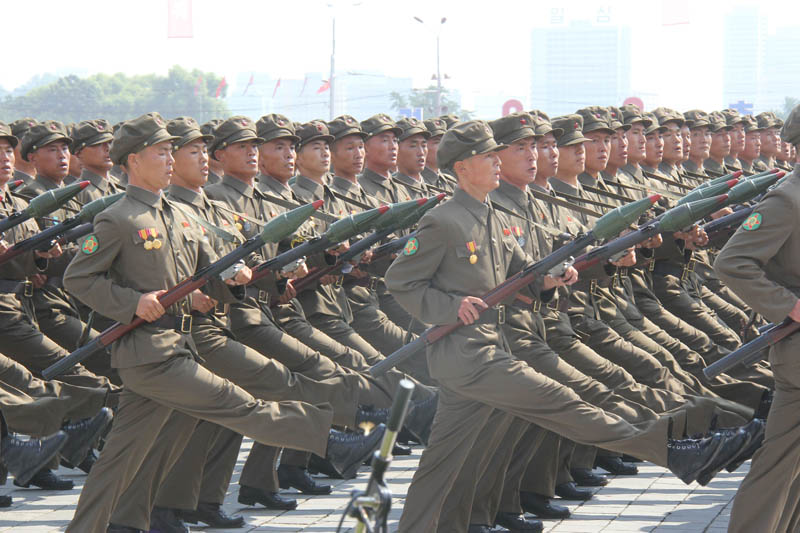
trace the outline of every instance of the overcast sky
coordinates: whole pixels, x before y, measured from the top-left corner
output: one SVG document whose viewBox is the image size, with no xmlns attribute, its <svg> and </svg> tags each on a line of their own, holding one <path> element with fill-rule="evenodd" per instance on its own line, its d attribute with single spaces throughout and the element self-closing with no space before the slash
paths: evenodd
<svg viewBox="0 0 800 533">
<path fill-rule="evenodd" d="M 578 18 L 608 6 L 614 22 L 633 24 L 633 89 L 651 96 L 652 104 L 667 104 L 679 109 L 715 107 L 721 91 L 722 17 L 730 5 L 747 2 L 670 0 L 667 15 L 688 20 L 688 24 L 663 26 L 664 7 L 661 0 L 574 1 L 492 0 L 485 2 L 458 0 L 286 0 L 172 0 L 192 3 L 193 38 L 167 38 L 167 0 L 32 0 L 3 2 L 4 41 L 13 46 L 14 53 L 6 55 L 0 85 L 10 90 L 39 73 L 73 71 L 83 75 L 98 72 L 165 73 L 172 64 L 218 72 L 233 80 L 237 72 L 269 72 L 277 77 L 302 79 L 306 72 L 328 73 L 330 66 L 332 17 L 336 16 L 337 33 L 336 70 L 381 72 L 391 76 L 413 77 L 417 86 L 426 86 L 435 70 L 435 33 L 441 31 L 441 71 L 450 77 L 445 85 L 461 90 L 466 108 L 483 95 L 509 94 L 526 104 L 529 98 L 531 31 L 548 24 L 551 7 L 564 6 L 568 17 Z M 800 1 L 759 1 L 769 18 L 771 29 L 780 24 L 799 24 Z M 413 20 L 414 15 L 426 21 L 425 26 Z"/>
</svg>

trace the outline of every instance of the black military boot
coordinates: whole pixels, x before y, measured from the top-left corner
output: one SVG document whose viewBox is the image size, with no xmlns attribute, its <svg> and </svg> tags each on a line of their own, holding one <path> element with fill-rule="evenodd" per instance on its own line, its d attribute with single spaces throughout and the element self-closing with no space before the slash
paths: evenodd
<svg viewBox="0 0 800 533">
<path fill-rule="evenodd" d="M 181 517 L 177 513 L 177 511 L 169 508 L 154 507 L 151 513 L 150 522 L 150 527 L 151 531 L 157 531 L 160 533 L 189 533 L 190 530 Z"/>
<path fill-rule="evenodd" d="M 309 474 L 321 474 L 326 477 L 333 479 L 343 479 L 328 459 L 320 457 L 315 454 L 311 454 L 308 465 L 308 470 Z"/>
<path fill-rule="evenodd" d="M 412 454 L 412 449 L 408 446 L 396 442 L 392 450 L 392 456 L 407 456 Z"/>
<path fill-rule="evenodd" d="M 555 504 L 553 504 L 550 498 L 532 492 L 520 491 L 520 501 L 523 511 L 533 514 L 544 519 L 568 519 L 571 513 L 567 507 Z"/>
<path fill-rule="evenodd" d="M 204 502 L 200 502 L 197 509 L 193 511 L 177 511 L 178 515 L 186 522 L 193 524 L 203 523 L 212 528 L 242 528 L 245 524 L 245 520 L 243 516 L 234 517 L 230 516 L 224 511 L 219 503 Z"/>
<path fill-rule="evenodd" d="M 501 533 L 508 530 L 494 528 L 488 525 L 470 524 L 468 527 L 467 533 Z"/>
<path fill-rule="evenodd" d="M 735 458 L 748 447 L 752 437 L 751 433 L 743 428 L 733 430 L 724 430 L 720 431 L 725 439 L 729 439 L 730 445 L 720 451 L 713 463 L 702 469 L 697 476 L 697 482 L 702 486 L 706 486 L 716 475 L 720 471 L 724 468 Z"/>
<path fill-rule="evenodd" d="M 371 406 L 359 406 L 356 415 L 355 423 L 357 429 L 363 422 L 372 423 L 373 425 L 384 424 L 388 423 L 389 412 L 389 408 L 375 408 Z"/>
<path fill-rule="evenodd" d="M 638 469 L 635 465 L 626 463 L 623 461 L 621 457 L 615 456 L 598 456 L 595 460 L 595 466 L 601 468 L 611 474 L 616 475 L 634 475 L 638 474 Z"/>
<path fill-rule="evenodd" d="M 543 531 L 543 524 L 540 520 L 524 518 L 526 517 L 522 514 L 507 512 L 498 512 L 495 521 L 496 525 L 501 526 L 512 532 L 517 533 L 517 532 L 538 533 Z"/>
<path fill-rule="evenodd" d="M 733 458 L 725 468 L 729 472 L 734 472 L 746 461 L 750 459 L 763 443 L 765 435 L 766 423 L 763 419 L 754 419 L 744 427 L 751 435 L 750 443 L 743 447 L 739 454 Z"/>
<path fill-rule="evenodd" d="M 774 396 L 774 391 L 770 390 L 765 390 L 762 396 L 762 398 L 758 407 L 756 410 L 754 417 L 766 420 L 770 411 Z"/>
<path fill-rule="evenodd" d="M 591 500 L 594 494 L 592 490 L 579 488 L 574 482 L 565 482 L 555 486 L 555 494 L 561 498 L 566 500 L 585 501 Z"/>
<path fill-rule="evenodd" d="M 15 479 L 14 484 L 23 488 L 27 488 L 31 485 L 44 490 L 70 490 L 74 487 L 74 483 L 70 480 L 55 474 L 52 470 L 46 468 L 41 470 L 40 470 L 32 477 L 30 479 L 28 483 L 23 485 Z"/>
<path fill-rule="evenodd" d="M 583 486 L 599 487 L 607 485 L 610 481 L 604 476 L 599 474 L 595 474 L 592 470 L 587 468 L 577 468 L 573 469 L 570 469 L 570 473 L 576 484 L 576 485 Z"/>
<path fill-rule="evenodd" d="M 87 455 L 84 459 L 78 466 L 79 469 L 87 474 L 89 474 L 92 468 L 96 462 L 98 458 L 94 450 L 95 449 L 90 449 Z"/>
<path fill-rule="evenodd" d="M 367 435 L 352 433 L 346 433 L 331 429 L 326 453 L 326 457 L 337 472 L 345 479 L 350 479 L 354 477 L 364 460 L 372 454 L 379 446 L 386 429 L 385 425 L 379 424 L 374 430 Z"/>
<path fill-rule="evenodd" d="M 303 494 L 316 495 L 324 495 L 329 494 L 333 491 L 331 485 L 316 482 L 309 474 L 306 468 L 294 465 L 287 465 L 281 464 L 277 470 L 280 487 L 282 489 L 287 489 L 293 487 L 297 489 Z"/>
<path fill-rule="evenodd" d="M 3 495 L 1 496 L 0 497 L 0 508 L 6 508 L 11 506 L 13 502 L 12 501 L 12 497 L 9 495 Z"/>
<path fill-rule="evenodd" d="M 15 477 L 14 483 L 19 486 L 27 486 L 31 479 L 55 457 L 64 446 L 68 438 L 64 432 L 60 431 L 51 436 L 43 439 L 35 439 L 23 440 L 9 434 L 0 441 L 0 459 L 9 472 Z"/>
<path fill-rule="evenodd" d="M 427 445 L 438 404 L 438 394 L 434 394 L 429 398 L 411 406 L 406 417 L 404 425 L 415 438 L 423 445 Z"/>
<path fill-rule="evenodd" d="M 65 461 L 72 467 L 80 465 L 102 433 L 111 422 L 113 417 L 111 410 L 104 407 L 94 417 L 81 420 L 75 423 L 65 424 L 61 429 L 70 437 L 61 452 L 61 454 Z"/>
<path fill-rule="evenodd" d="M 280 510 L 294 510 L 297 506 L 297 500 L 283 497 L 277 492 L 266 491 L 245 485 L 241 485 L 239 491 L 238 498 L 238 502 L 246 505 L 253 506 L 259 503 L 267 509 Z"/>
<path fill-rule="evenodd" d="M 719 464 L 718 457 L 724 459 L 726 463 L 739 451 L 744 441 L 744 436 L 727 437 L 721 433 L 717 432 L 708 437 L 700 439 L 683 439 L 679 440 L 669 439 L 668 444 L 668 469 L 686 484 L 696 480 L 701 473 L 710 471 Z"/>
</svg>

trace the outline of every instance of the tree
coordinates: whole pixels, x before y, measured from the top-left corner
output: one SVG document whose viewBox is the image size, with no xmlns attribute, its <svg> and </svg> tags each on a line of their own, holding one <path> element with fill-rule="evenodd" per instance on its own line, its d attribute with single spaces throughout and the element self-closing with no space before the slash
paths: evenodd
<svg viewBox="0 0 800 533">
<path fill-rule="evenodd" d="M 6 96 L 0 103 L 0 119 L 9 122 L 21 117 L 31 117 L 41 120 L 52 119 L 67 123 L 96 118 L 104 118 L 114 123 L 154 111 L 158 112 L 167 119 L 185 115 L 191 116 L 201 123 L 211 119 L 228 117 L 230 113 L 223 99 L 215 97 L 223 77 L 198 70 L 188 71 L 179 66 L 173 66 L 165 77 L 152 74 L 131 76 L 118 73 L 112 75 L 98 74 L 83 78 L 73 75 L 66 76 L 18 96 Z M 220 89 L 220 96 L 225 97 L 226 86 Z"/>
<path fill-rule="evenodd" d="M 396 92 L 389 93 L 392 101 L 392 109 L 397 110 L 404 108 L 423 108 L 423 118 L 432 118 L 436 117 L 436 98 L 437 88 L 434 84 L 424 89 L 412 89 L 411 92 L 403 94 Z M 441 104 L 442 114 L 456 113 L 462 121 L 471 119 L 471 112 L 461 108 L 459 103 L 448 97 L 449 90 L 442 88 Z"/>
<path fill-rule="evenodd" d="M 783 109 L 775 111 L 776 115 L 783 120 L 787 118 L 790 112 L 800 103 L 800 99 L 786 96 L 785 99 Z"/>
</svg>

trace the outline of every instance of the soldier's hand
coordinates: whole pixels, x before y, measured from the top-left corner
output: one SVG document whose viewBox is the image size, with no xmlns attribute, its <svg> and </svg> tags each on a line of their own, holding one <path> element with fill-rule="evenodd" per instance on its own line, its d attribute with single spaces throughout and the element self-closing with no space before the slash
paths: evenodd
<svg viewBox="0 0 800 533">
<path fill-rule="evenodd" d="M 252 276 L 252 272 L 250 268 L 244 265 L 239 272 L 235 275 L 233 279 L 229 279 L 224 282 L 230 286 L 241 285 L 245 285 L 250 282 Z"/>
<path fill-rule="evenodd" d="M 290 275 L 290 279 L 297 279 L 302 278 L 308 275 L 309 273 L 308 267 L 306 263 L 302 262 L 298 268 L 293 271 Z"/>
<path fill-rule="evenodd" d="M 42 288 L 45 284 L 47 280 L 47 275 L 38 273 L 31 276 L 31 281 L 34 287 L 38 289 Z"/>
<path fill-rule="evenodd" d="M 715 212 L 710 215 L 713 220 L 715 220 L 722 217 L 733 213 L 733 211 L 730 207 L 726 207 L 722 209 L 719 209 L 721 210 Z"/>
<path fill-rule="evenodd" d="M 201 292 L 198 288 L 191 293 L 192 309 L 202 313 L 206 313 L 215 307 L 218 301 Z"/>
<path fill-rule="evenodd" d="M 661 235 L 662 234 L 658 234 L 648 239 L 640 244 L 641 247 L 651 249 L 660 247 L 663 243 L 663 239 Z"/>
<path fill-rule="evenodd" d="M 288 280 L 286 284 L 284 291 L 279 298 L 279 303 L 283 305 L 289 303 L 290 300 L 296 297 L 296 290 L 293 285 L 292 280 Z"/>
<path fill-rule="evenodd" d="M 165 310 L 158 300 L 157 298 L 166 292 L 165 290 L 152 291 L 141 296 L 137 305 L 136 315 L 148 322 L 153 322 L 162 316 L 165 312 Z"/>
<path fill-rule="evenodd" d="M 349 249 L 349 244 L 345 242 L 341 244 L 336 248 L 327 251 L 328 254 L 332 255 L 337 256 L 345 252 Z"/>
<path fill-rule="evenodd" d="M 789 314 L 789 318 L 790 318 L 796 322 L 800 322 L 800 299 L 798 299 L 795 304 L 793 309 L 792 310 Z"/>
<path fill-rule="evenodd" d="M 627 254 L 617 261 L 610 262 L 615 266 L 623 268 L 635 266 L 636 262 L 635 247 L 632 247 L 627 250 Z"/>
<path fill-rule="evenodd" d="M 57 243 L 51 248 L 47 252 L 37 251 L 34 253 L 39 257 L 47 259 L 53 259 L 59 257 L 63 253 L 60 245 Z"/>
<path fill-rule="evenodd" d="M 361 255 L 360 262 L 366 264 L 371 262 L 373 255 L 373 254 L 372 250 L 367 250 Z"/>
<path fill-rule="evenodd" d="M 578 271 L 570 265 L 560 277 L 553 277 L 548 275 L 544 276 L 543 285 L 544 290 L 549 290 L 556 287 L 567 286 L 571 285 L 578 281 Z"/>
<path fill-rule="evenodd" d="M 7 250 L 8 251 L 11 246 L 3 239 L 0 239 L 0 254 L 4 254 Z"/>
<path fill-rule="evenodd" d="M 458 317 L 463 324 L 467 325 L 471 324 L 478 319 L 480 311 L 487 309 L 488 305 L 480 298 L 471 296 L 467 296 L 462 299 L 458 312 Z"/>
</svg>

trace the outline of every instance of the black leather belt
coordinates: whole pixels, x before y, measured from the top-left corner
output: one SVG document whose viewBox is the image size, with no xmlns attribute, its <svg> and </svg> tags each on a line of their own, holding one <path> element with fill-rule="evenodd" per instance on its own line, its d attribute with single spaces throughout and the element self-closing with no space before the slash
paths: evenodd
<svg viewBox="0 0 800 533">
<path fill-rule="evenodd" d="M 0 280 L 0 293 L 11 294 L 18 294 L 27 297 L 33 296 L 33 285 L 31 281 L 4 280 Z"/>
<path fill-rule="evenodd" d="M 63 278 L 61 277 L 48 277 L 45 283 L 46 286 L 48 286 L 59 289 L 63 289 Z"/>
<path fill-rule="evenodd" d="M 695 260 L 693 259 L 683 265 L 679 265 L 666 261 L 660 261 L 656 262 L 651 270 L 654 274 L 662 276 L 671 275 L 679 278 L 683 281 L 685 281 L 689 274 L 694 271 Z"/>
<path fill-rule="evenodd" d="M 247 286 L 245 289 L 246 296 L 254 299 L 258 302 L 269 306 L 271 300 L 270 295 L 268 291 L 251 286 Z"/>
<path fill-rule="evenodd" d="M 488 324 L 501 325 L 505 323 L 506 319 L 506 310 L 504 305 L 499 305 L 494 307 L 487 309 L 480 314 L 478 318 L 473 324 Z"/>
<path fill-rule="evenodd" d="M 193 316 L 189 314 L 186 314 L 178 316 L 165 314 L 158 319 L 152 322 L 149 322 L 148 325 L 164 329 L 173 329 L 180 333 L 185 334 L 190 334 L 193 322 Z"/>
</svg>

